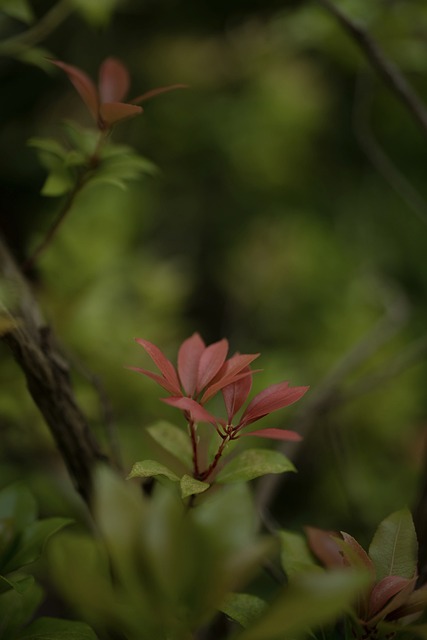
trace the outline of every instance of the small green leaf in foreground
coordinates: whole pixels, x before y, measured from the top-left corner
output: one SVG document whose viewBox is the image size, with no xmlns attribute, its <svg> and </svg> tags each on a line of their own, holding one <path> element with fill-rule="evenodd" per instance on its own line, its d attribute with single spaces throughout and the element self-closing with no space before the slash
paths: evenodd
<svg viewBox="0 0 427 640">
<path fill-rule="evenodd" d="M 295 467 L 289 459 L 281 453 L 277 451 L 265 449 L 248 449 L 238 455 L 221 470 L 216 479 L 220 483 L 227 483 L 247 481 L 269 473 L 276 474 L 291 471 L 295 471 Z"/>
<path fill-rule="evenodd" d="M 152 460 L 144 460 L 134 464 L 130 473 L 128 476 L 128 479 L 139 477 L 142 478 L 148 478 L 158 476 L 164 476 L 171 480 L 175 482 L 179 482 L 179 477 L 172 471 L 169 468 L 162 464 Z"/>
<path fill-rule="evenodd" d="M 19 640 L 93 640 L 97 640 L 97 636 L 89 626 L 82 622 L 72 621 L 50 618 L 39 618 L 23 631 L 19 636 Z"/>
<path fill-rule="evenodd" d="M 306 634 L 312 629 L 332 622 L 345 613 L 358 596 L 367 582 L 367 577 L 364 573 L 345 571 L 331 571 L 306 575 L 286 588 L 255 624 L 238 636 L 238 640 L 278 640 L 291 639 Z"/>
<path fill-rule="evenodd" d="M 197 480 L 190 476 L 186 474 L 181 478 L 180 484 L 181 488 L 181 496 L 183 499 L 192 495 L 198 494 L 203 492 L 207 490 L 211 484 Z"/>
<path fill-rule="evenodd" d="M 222 612 L 245 628 L 251 626 L 256 619 L 266 610 L 267 606 L 266 602 L 254 595 L 241 593 L 233 593 L 228 595 L 225 601 L 220 608 Z"/>
<path fill-rule="evenodd" d="M 299 534 L 283 530 L 279 532 L 279 538 L 281 545 L 281 564 L 289 580 L 293 578 L 304 571 L 320 571 L 322 570 L 315 561 L 306 541 L 305 537 Z"/>
</svg>

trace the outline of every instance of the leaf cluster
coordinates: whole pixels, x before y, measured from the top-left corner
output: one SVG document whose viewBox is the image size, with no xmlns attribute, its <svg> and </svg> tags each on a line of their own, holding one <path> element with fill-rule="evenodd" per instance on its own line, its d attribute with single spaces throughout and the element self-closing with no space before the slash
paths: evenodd
<svg viewBox="0 0 427 640">
<path fill-rule="evenodd" d="M 52 535 L 72 521 L 68 519 L 55 517 L 38 520 L 36 503 L 30 492 L 23 486 L 15 484 L 0 491 L 0 636 L 1 640 L 86 640 L 95 640 L 95 635 L 84 623 L 46 618 L 41 618 L 30 623 L 43 598 L 43 590 L 35 581 L 33 576 L 26 573 L 25 568 L 39 558 L 46 542 Z"/>
<path fill-rule="evenodd" d="M 235 622 L 230 637 L 240 640 L 278 640 L 306 635 L 313 628 L 333 621 L 348 608 L 367 581 L 363 572 L 339 570 L 305 576 L 279 591 L 271 606 L 255 595 L 242 593 L 241 589 L 277 548 L 276 540 L 258 535 L 257 521 L 247 483 L 236 483 L 216 490 L 196 508 L 188 510 L 170 486 L 157 485 L 150 499 L 144 498 L 134 485 L 124 482 L 107 469 L 99 469 L 96 480 L 95 515 L 101 539 L 65 534 L 55 540 L 51 546 L 52 570 L 59 590 L 85 620 L 91 624 L 102 637 L 118 634 L 127 640 L 142 640 L 156 638 L 188 640 L 210 623 L 220 610 Z"/>
<path fill-rule="evenodd" d="M 372 638 L 386 637 L 390 635 L 411 633 L 421 637 L 425 637 L 424 625 L 415 623 L 427 607 L 427 587 L 416 589 L 418 544 L 411 514 L 407 508 L 391 514 L 380 523 L 366 552 L 352 536 L 344 532 L 339 534 L 310 527 L 306 528 L 307 542 L 302 536 L 286 531 L 280 533 L 282 548 L 282 565 L 292 583 L 296 576 L 322 571 L 314 559 L 315 555 L 327 569 L 342 569 L 364 571 L 367 577 L 366 584 L 353 604 L 351 617 L 354 637 Z"/>
<path fill-rule="evenodd" d="M 266 474 L 273 473 L 294 472 L 295 468 L 291 461 L 283 454 L 277 451 L 259 448 L 247 449 L 238 454 L 234 457 L 226 459 L 215 478 L 214 482 L 203 482 L 192 477 L 191 465 L 192 453 L 190 440 L 184 432 L 173 424 L 162 421 L 148 427 L 147 432 L 163 449 L 176 458 L 179 466 L 185 472 L 180 475 L 162 463 L 152 460 L 144 460 L 134 463 L 128 478 L 149 478 L 161 476 L 180 484 L 182 499 L 205 492 L 215 483 L 224 484 L 246 482 Z"/>
<path fill-rule="evenodd" d="M 145 174 L 153 174 L 156 170 L 155 166 L 148 160 L 140 156 L 130 147 L 104 140 L 97 131 L 82 128 L 71 122 L 63 122 L 64 142 L 60 142 L 53 138 L 33 138 L 29 140 L 29 145 L 37 149 L 40 161 L 47 172 L 47 177 L 41 191 L 42 195 L 53 197 L 62 196 L 69 193 L 82 183 L 109 185 L 125 190 L 128 182 L 139 178 Z"/>
</svg>

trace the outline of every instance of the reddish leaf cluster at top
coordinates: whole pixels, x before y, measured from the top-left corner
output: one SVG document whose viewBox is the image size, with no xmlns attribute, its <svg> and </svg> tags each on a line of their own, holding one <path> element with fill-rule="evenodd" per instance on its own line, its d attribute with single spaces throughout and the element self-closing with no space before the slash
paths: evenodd
<svg viewBox="0 0 427 640">
<path fill-rule="evenodd" d="M 188 86 L 183 84 L 176 84 L 151 90 L 127 102 L 123 102 L 127 95 L 130 84 L 130 79 L 128 70 L 117 58 L 110 57 L 105 59 L 100 68 L 98 84 L 97 86 L 85 72 L 76 67 L 58 60 L 51 60 L 52 63 L 64 71 L 79 94 L 101 131 L 108 131 L 118 122 L 142 113 L 143 109 L 139 104 L 159 94 Z"/>
<path fill-rule="evenodd" d="M 352 567 L 366 570 L 371 578 L 365 593 L 357 603 L 356 610 L 359 621 L 367 630 L 366 638 L 371 637 L 370 632 L 375 635 L 377 625 L 382 622 L 395 622 L 410 616 L 417 617 L 427 608 L 427 586 L 415 590 L 417 579 L 416 575 L 409 578 L 396 575 L 388 575 L 378 580 L 376 576 L 376 568 L 370 556 L 352 536 L 344 532 L 336 533 L 306 526 L 306 532 L 310 548 L 320 561 L 327 567 Z"/>
<path fill-rule="evenodd" d="M 270 386 L 254 397 L 244 410 L 239 420 L 233 425 L 234 419 L 248 398 L 252 384 L 252 375 L 256 372 L 250 369 L 250 364 L 261 354 L 236 354 L 227 359 L 229 343 L 224 339 L 213 344 L 206 346 L 199 334 L 196 333 L 183 342 L 179 350 L 177 369 L 164 355 L 159 348 L 147 340 L 135 339 L 145 350 L 159 370 L 161 374 L 135 367 L 129 368 L 149 377 L 170 393 L 171 397 L 162 400 L 183 411 L 189 421 L 194 423 L 203 422 L 213 424 L 220 435 L 231 440 L 244 435 L 256 436 L 282 440 L 301 440 L 300 435 L 293 431 L 271 428 L 241 434 L 242 429 L 275 411 L 292 404 L 301 398 L 309 387 L 290 387 L 288 381 Z M 227 420 L 213 416 L 203 405 L 221 390 L 227 414 Z"/>
</svg>

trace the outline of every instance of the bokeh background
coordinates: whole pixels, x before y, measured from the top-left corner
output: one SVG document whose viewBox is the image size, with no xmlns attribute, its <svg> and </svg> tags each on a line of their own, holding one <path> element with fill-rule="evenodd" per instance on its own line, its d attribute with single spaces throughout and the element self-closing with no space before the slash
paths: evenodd
<svg viewBox="0 0 427 640">
<path fill-rule="evenodd" d="M 297 530 L 303 524 L 342 529 L 367 541 L 380 520 L 394 510 L 416 504 L 424 475 L 427 416 L 426 384 L 427 234 L 426 137 L 408 112 L 378 77 L 348 35 L 316 1 L 218 0 L 72 0 L 68 13 L 24 60 L 4 52 L 0 60 L 0 227 L 21 263 L 41 239 L 60 207 L 60 200 L 39 195 L 46 174 L 28 140 L 37 135 L 62 139 L 64 118 L 91 128 L 91 119 L 66 76 L 45 62 L 45 53 L 80 67 L 95 78 L 102 59 L 114 54 L 131 69 L 133 95 L 170 83 L 188 83 L 189 89 L 159 96 L 146 104 L 144 115 L 120 125 L 113 133 L 114 141 L 127 144 L 156 165 L 156 173 L 130 183 L 126 192 L 109 185 L 91 185 L 81 193 L 60 233 L 29 275 L 35 292 L 71 363 L 78 397 L 106 450 L 119 448 L 124 470 L 138 459 L 159 454 L 143 429 L 160 418 L 179 423 L 181 418 L 158 400 L 162 391 L 149 380 L 125 369 L 125 365 L 150 366 L 134 337 L 143 337 L 159 345 L 173 360 L 181 340 L 198 330 L 208 343 L 227 336 L 231 351 L 261 352 L 255 390 L 286 379 L 297 385 L 310 385 L 311 391 L 299 404 L 270 417 L 271 426 L 305 425 L 305 444 L 295 453 L 298 473 L 278 487 L 270 509 L 281 526 Z M 23 478 L 37 494 L 43 514 L 68 512 L 80 508 L 49 434 L 26 392 L 22 374 L 4 346 L 0 346 L 0 484 Z M 370 32 L 427 101 L 427 6 L 423 0 L 337 0 L 337 4 Z M 9 11 L 0 17 L 0 32 L 4 39 L 32 27 L 11 16 Z M 39 19 L 52 9 L 53 2 L 34 0 L 15 4 Z"/>
</svg>

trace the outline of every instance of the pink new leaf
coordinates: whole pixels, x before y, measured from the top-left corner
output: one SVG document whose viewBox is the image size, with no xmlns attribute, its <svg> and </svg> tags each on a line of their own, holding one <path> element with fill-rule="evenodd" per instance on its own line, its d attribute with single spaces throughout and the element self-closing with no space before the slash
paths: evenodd
<svg viewBox="0 0 427 640">
<path fill-rule="evenodd" d="M 118 122 L 138 115 L 143 111 L 142 107 L 130 104 L 118 102 L 101 103 L 99 110 L 99 116 L 100 120 L 97 124 L 101 127 L 111 128 L 113 126 Z"/>
<path fill-rule="evenodd" d="M 193 422 L 204 422 L 213 424 L 215 426 L 218 424 L 219 420 L 202 407 L 200 404 L 191 398 L 185 397 L 173 397 L 171 398 L 165 398 L 161 400 L 165 403 L 189 413 Z"/>
<path fill-rule="evenodd" d="M 51 60 L 52 64 L 58 67 L 64 71 L 88 108 L 96 122 L 98 119 L 99 101 L 97 89 L 95 85 L 86 73 L 76 67 L 57 60 Z"/>
<path fill-rule="evenodd" d="M 167 391 L 173 395 L 176 395 L 176 386 L 169 383 L 167 379 L 162 376 L 148 370 L 136 367 L 128 366 L 126 368 L 146 376 L 154 381 Z"/>
<path fill-rule="evenodd" d="M 246 354 L 244 355 L 236 354 L 226 361 L 207 387 L 201 399 L 201 403 L 205 403 L 224 387 L 235 382 L 244 377 L 252 375 L 255 372 L 246 368 L 261 354 Z"/>
<path fill-rule="evenodd" d="M 146 101 L 158 95 L 179 89 L 184 89 L 189 87 L 189 85 L 179 83 L 171 85 L 157 88 L 148 91 L 143 94 L 132 99 L 131 102 L 134 104 L 138 104 Z"/>
<path fill-rule="evenodd" d="M 241 422 L 242 427 L 252 423 L 262 417 L 296 402 L 306 393 L 309 387 L 289 387 L 289 382 L 283 382 L 271 386 L 259 393 L 251 402 L 246 409 L 242 417 Z"/>
<path fill-rule="evenodd" d="M 294 431 L 274 428 L 267 428 L 263 429 L 254 431 L 241 434 L 241 437 L 250 436 L 262 437 L 277 440 L 288 441 L 292 441 L 297 442 L 302 440 L 302 437 L 298 433 Z"/>
<path fill-rule="evenodd" d="M 196 391 L 197 394 L 211 381 L 221 368 L 224 363 L 225 362 L 228 350 L 228 341 L 224 339 L 220 341 L 209 345 L 203 352 L 200 358 L 198 370 L 198 379 Z"/>
<path fill-rule="evenodd" d="M 158 368 L 170 386 L 175 391 L 170 391 L 176 395 L 181 395 L 181 391 L 178 377 L 173 365 L 157 346 L 145 339 L 137 338 L 136 342 L 142 346 Z"/>
<path fill-rule="evenodd" d="M 340 548 L 349 565 L 358 568 L 363 568 L 369 571 L 371 578 L 375 580 L 376 574 L 376 570 L 373 562 L 367 553 L 354 537 L 345 532 L 340 532 L 344 543 Z"/>
<path fill-rule="evenodd" d="M 227 412 L 228 424 L 232 423 L 234 417 L 243 405 L 249 395 L 252 385 L 252 377 L 250 368 L 246 367 L 241 373 L 247 374 L 246 376 L 229 385 L 225 386 L 222 390 L 225 405 Z"/>
<path fill-rule="evenodd" d="M 427 608 L 427 585 L 424 586 L 410 593 L 405 602 L 388 614 L 387 619 L 390 620 L 397 620 L 410 615 L 419 614 Z"/>
<path fill-rule="evenodd" d="M 178 354 L 178 372 L 183 387 L 187 395 L 192 396 L 195 394 L 197 385 L 199 365 L 201 357 L 206 347 L 204 342 L 198 333 L 194 333 L 191 337 L 185 340 L 180 347 Z"/>
<path fill-rule="evenodd" d="M 377 583 L 372 590 L 369 601 L 369 608 L 368 619 L 370 619 L 374 616 L 382 611 L 387 603 L 397 594 L 408 588 L 413 581 L 409 579 L 398 576 L 387 576 Z M 401 604 L 402 603 L 397 603 L 396 608 Z"/>
<path fill-rule="evenodd" d="M 318 559 L 327 567 L 341 567 L 345 566 L 345 561 L 340 551 L 338 543 L 334 538 L 337 534 L 331 531 L 327 531 L 313 527 L 305 527 L 308 543 L 311 550 Z"/>
<path fill-rule="evenodd" d="M 130 82 L 129 74 L 127 69 L 120 61 L 113 57 L 109 57 L 101 65 L 99 73 L 99 94 L 102 103 L 121 102 L 127 94 L 129 88 Z"/>
</svg>

